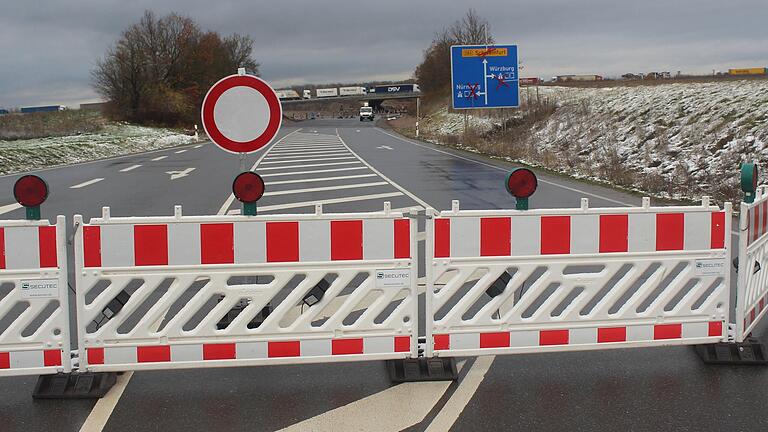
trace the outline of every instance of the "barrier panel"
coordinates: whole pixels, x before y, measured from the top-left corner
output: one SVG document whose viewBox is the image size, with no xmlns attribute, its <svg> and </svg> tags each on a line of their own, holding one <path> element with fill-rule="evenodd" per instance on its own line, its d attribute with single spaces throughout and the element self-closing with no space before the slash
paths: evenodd
<svg viewBox="0 0 768 432">
<path fill-rule="evenodd" d="M 408 358 L 417 356 L 416 266 L 412 257 L 416 250 L 415 225 L 401 213 L 391 212 L 387 202 L 382 212 L 351 214 L 323 214 L 321 205 L 312 215 L 182 217 L 180 206 L 172 217 L 113 218 L 105 207 L 102 217 L 83 225 L 82 216 L 76 216 L 75 257 L 76 263 L 78 328 L 81 370 L 100 371 L 210 367 Z"/>
<path fill-rule="evenodd" d="M 739 258 L 736 313 L 736 342 L 743 342 L 765 315 L 768 298 L 768 280 L 766 276 L 767 272 L 762 269 L 768 257 L 768 206 L 768 191 L 766 186 L 761 186 L 757 191 L 754 202 L 750 204 L 742 202 L 740 208 Z"/>
<path fill-rule="evenodd" d="M 590 209 L 585 198 L 580 209 L 463 211 L 455 200 L 452 210 L 438 213 L 427 224 L 427 285 L 426 306 L 427 356 L 458 356 L 614 348 L 680 344 L 702 344 L 726 341 L 729 318 L 729 281 L 728 252 L 730 245 L 731 203 L 721 210 L 704 199 L 701 206 L 671 207 L 650 207 L 650 199 L 644 198 L 642 207 Z"/>
<path fill-rule="evenodd" d="M 65 221 L 63 216 L 59 216 L 54 226 L 47 221 L 11 220 L 0 221 L 0 376 L 33 375 L 52 374 L 71 371 L 66 243 Z"/>
</svg>

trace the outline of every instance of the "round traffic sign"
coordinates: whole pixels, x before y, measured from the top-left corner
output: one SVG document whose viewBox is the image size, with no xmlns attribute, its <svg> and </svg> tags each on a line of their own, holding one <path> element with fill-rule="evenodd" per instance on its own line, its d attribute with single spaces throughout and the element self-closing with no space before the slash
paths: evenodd
<svg viewBox="0 0 768 432">
<path fill-rule="evenodd" d="M 249 153 L 268 145 L 280 129 L 282 118 L 282 107 L 274 90 L 263 79 L 250 75 L 232 75 L 222 79 L 213 85 L 204 98 L 201 111 L 203 127 L 209 138 L 222 149 L 234 153 Z"/>
</svg>

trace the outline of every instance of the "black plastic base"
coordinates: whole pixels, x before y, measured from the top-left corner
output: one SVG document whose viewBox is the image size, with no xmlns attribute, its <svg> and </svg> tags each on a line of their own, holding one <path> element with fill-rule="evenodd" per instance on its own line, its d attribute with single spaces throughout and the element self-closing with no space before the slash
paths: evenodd
<svg viewBox="0 0 768 432">
<path fill-rule="evenodd" d="M 38 399 L 95 399 L 103 397 L 116 382 L 117 373 L 95 373 L 87 372 L 85 373 L 79 373 L 48 375 L 43 375 L 39 377 L 33 393 L 33 398 Z"/>
<path fill-rule="evenodd" d="M 390 380 L 394 383 L 429 381 L 452 381 L 458 379 L 458 373 L 455 358 L 436 358 L 425 358 L 394 360 L 388 360 L 387 364 Z"/>
<path fill-rule="evenodd" d="M 696 351 L 701 358 L 706 364 L 726 365 L 768 365 L 768 358 L 766 358 L 766 351 L 764 345 L 754 338 L 749 338 L 741 343 L 722 343 L 695 346 Z"/>
</svg>

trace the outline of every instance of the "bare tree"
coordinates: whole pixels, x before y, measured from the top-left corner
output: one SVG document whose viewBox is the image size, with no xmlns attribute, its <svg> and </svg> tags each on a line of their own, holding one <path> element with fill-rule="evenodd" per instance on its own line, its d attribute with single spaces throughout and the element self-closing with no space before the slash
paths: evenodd
<svg viewBox="0 0 768 432">
<path fill-rule="evenodd" d="M 258 74 L 258 65 L 252 57 L 253 41 L 250 37 L 236 34 L 222 38 L 217 32 L 203 32 L 191 18 L 172 13 L 159 18 L 152 11 L 146 11 L 139 21 L 123 31 L 120 38 L 102 59 L 98 60 L 92 74 L 94 86 L 98 93 L 111 102 L 112 114 L 117 117 L 140 122 L 154 122 L 167 124 L 188 123 L 197 119 L 200 104 L 205 91 L 217 80 L 236 71 L 238 67 L 244 67 L 251 73 Z"/>
</svg>

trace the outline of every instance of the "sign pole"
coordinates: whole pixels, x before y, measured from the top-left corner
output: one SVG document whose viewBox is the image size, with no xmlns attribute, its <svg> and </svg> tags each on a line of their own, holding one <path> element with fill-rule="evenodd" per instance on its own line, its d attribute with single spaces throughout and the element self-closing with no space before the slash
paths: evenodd
<svg viewBox="0 0 768 432">
<path fill-rule="evenodd" d="M 417 139 L 419 136 L 419 122 L 420 112 L 419 114 L 420 108 L 420 99 L 421 98 L 417 97 L 416 104 L 416 112 L 415 135 Z"/>
</svg>

